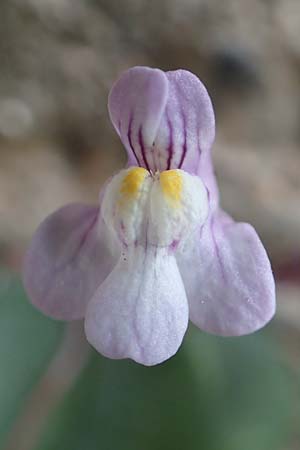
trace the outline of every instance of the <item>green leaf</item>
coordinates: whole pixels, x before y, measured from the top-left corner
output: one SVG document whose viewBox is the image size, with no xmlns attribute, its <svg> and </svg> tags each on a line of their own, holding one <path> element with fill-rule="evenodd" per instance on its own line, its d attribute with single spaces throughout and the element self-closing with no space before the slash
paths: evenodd
<svg viewBox="0 0 300 450">
<path fill-rule="evenodd" d="M 36 311 L 28 302 L 20 281 L 16 276 L 0 270 L 0 406 L 0 448 L 1 448 L 14 421 L 21 410 L 26 398 L 35 384 L 42 374 L 62 337 L 63 325 L 46 318 Z"/>
<path fill-rule="evenodd" d="M 160 366 L 147 368 L 128 361 L 112 361 L 94 353 L 88 365 L 75 385 L 51 417 L 47 428 L 41 437 L 37 450 L 51 450 L 59 448 L 66 450 L 201 450 L 279 450 L 285 437 L 289 417 L 290 393 L 290 380 L 280 363 L 274 349 L 262 333 L 248 337 L 232 339 L 224 339 L 206 335 L 192 328 L 186 337 L 183 347 L 175 357 Z"/>
</svg>

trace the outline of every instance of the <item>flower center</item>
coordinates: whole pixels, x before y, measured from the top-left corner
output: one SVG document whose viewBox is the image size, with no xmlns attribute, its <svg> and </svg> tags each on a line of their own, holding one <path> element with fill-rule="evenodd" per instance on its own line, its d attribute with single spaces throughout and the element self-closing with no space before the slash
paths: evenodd
<svg viewBox="0 0 300 450">
<path fill-rule="evenodd" d="M 126 246 L 134 244 L 149 244 L 162 247 L 171 246 L 189 237 L 192 231 L 196 229 L 198 225 L 202 224 L 207 215 L 207 195 L 205 187 L 199 177 L 191 175 L 179 169 L 158 172 L 154 174 L 141 167 L 131 167 L 120 172 L 112 178 L 106 189 L 101 210 L 103 218 L 107 225 L 109 230 L 113 230 L 119 241 Z"/>
<path fill-rule="evenodd" d="M 180 206 L 181 197 L 182 193 L 183 186 L 182 171 L 178 170 L 169 170 L 161 172 L 160 177 L 160 183 L 162 191 L 165 197 L 175 206 Z"/>
</svg>

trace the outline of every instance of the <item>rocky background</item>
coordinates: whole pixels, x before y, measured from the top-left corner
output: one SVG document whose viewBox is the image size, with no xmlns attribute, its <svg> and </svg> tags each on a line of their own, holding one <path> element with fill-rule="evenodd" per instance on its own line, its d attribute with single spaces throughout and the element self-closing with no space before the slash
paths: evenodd
<svg viewBox="0 0 300 450">
<path fill-rule="evenodd" d="M 207 86 L 215 106 L 217 122 L 217 138 L 213 150 L 223 206 L 237 219 L 251 222 L 257 229 L 268 250 L 278 282 L 278 334 L 286 347 L 290 365 L 299 366 L 300 312 L 300 94 L 300 2 L 296 0 L 186 0 L 2 0 L 0 18 L 0 260 L 4 265 L 19 269 L 24 248 L 41 219 L 56 208 L 70 201 L 96 202 L 99 189 L 106 177 L 123 164 L 125 153 L 109 121 L 106 103 L 109 90 L 113 82 L 125 68 L 135 65 L 149 65 L 164 69 L 187 68 L 199 76 Z"/>
<path fill-rule="evenodd" d="M 2 0 L 0 26 L 0 208 L 1 214 L 0 231 L 1 247 L 27 241 L 42 216 L 69 200 L 80 199 L 95 201 L 102 180 L 124 161 L 124 153 L 109 121 L 106 107 L 107 95 L 112 83 L 125 68 L 134 65 L 147 65 L 170 69 L 184 67 L 196 73 L 208 87 L 216 110 L 217 122 L 217 138 L 214 148 L 214 155 L 224 206 L 238 219 L 250 221 L 256 226 L 267 246 L 275 265 L 300 254 L 300 209 L 298 205 L 300 186 L 300 154 L 299 150 L 300 94 L 299 88 L 300 70 L 300 5 L 297 0 L 271 1 L 229 0 L 225 2 L 198 0 L 141 1 L 91 0 L 87 2 L 76 0 Z"/>
</svg>

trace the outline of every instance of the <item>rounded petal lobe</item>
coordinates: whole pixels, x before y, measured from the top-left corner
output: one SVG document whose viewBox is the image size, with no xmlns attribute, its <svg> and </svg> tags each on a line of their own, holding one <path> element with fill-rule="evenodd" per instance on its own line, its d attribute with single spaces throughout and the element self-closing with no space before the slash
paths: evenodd
<svg viewBox="0 0 300 450">
<path fill-rule="evenodd" d="M 188 71 L 184 70 L 174 70 L 166 73 L 169 84 L 169 90 L 167 103 L 158 131 L 155 141 L 155 164 L 158 170 L 166 170 L 177 168 L 196 174 L 200 163 L 210 161 L 210 149 L 214 140 L 215 132 L 215 122 L 213 109 L 211 101 L 207 91 L 203 84 L 195 75 Z"/>
<path fill-rule="evenodd" d="M 188 306 L 184 288 L 174 256 L 168 253 L 168 249 L 149 246 L 145 250 L 141 245 L 134 248 L 130 248 L 123 254 L 116 267 L 99 288 L 88 306 L 85 323 L 85 329 L 88 341 L 101 353 L 108 357 L 117 359 L 130 358 L 145 365 L 154 365 L 162 362 L 175 354 L 181 343 L 188 324 Z"/>
<path fill-rule="evenodd" d="M 152 164 L 152 160 L 153 144 L 162 115 L 166 104 L 168 93 L 168 82 L 164 72 L 158 69 L 153 69 L 146 67 L 135 67 L 125 71 L 112 88 L 109 95 L 108 107 L 111 120 L 122 141 L 128 153 L 129 161 L 129 165 L 133 164 L 144 167 L 148 170 L 153 169 Z"/>
<path fill-rule="evenodd" d="M 34 236 L 25 257 L 23 279 L 25 288 L 33 304 L 45 314 L 57 319 L 66 320 L 74 320 L 84 317 L 86 306 L 98 286 L 113 268 L 115 261 L 106 245 L 105 226 L 99 215 L 99 208 L 80 204 L 69 204 L 50 215 L 39 227 Z"/>
<path fill-rule="evenodd" d="M 197 242 L 188 250 L 179 255 L 177 259 L 186 290 L 190 309 L 190 319 L 200 328 L 211 333 L 226 336 L 242 335 L 254 332 L 264 326 L 272 317 L 275 311 L 275 286 L 269 259 L 263 246 L 253 227 L 245 223 L 236 223 L 227 215 L 221 211 L 210 216 L 210 217 L 202 228 Z"/>
</svg>

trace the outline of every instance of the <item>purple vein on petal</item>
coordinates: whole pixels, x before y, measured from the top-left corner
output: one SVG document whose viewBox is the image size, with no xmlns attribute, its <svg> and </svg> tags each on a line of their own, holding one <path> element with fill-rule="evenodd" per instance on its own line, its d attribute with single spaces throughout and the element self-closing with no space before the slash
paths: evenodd
<svg viewBox="0 0 300 450">
<path fill-rule="evenodd" d="M 142 126 L 140 126 L 138 134 L 139 143 L 143 159 L 145 166 L 148 171 L 150 171 L 150 170 L 146 156 L 146 150 L 144 144 L 142 132 Z"/>
<path fill-rule="evenodd" d="M 200 163 L 201 159 L 202 149 L 201 151 L 200 138 L 200 134 L 201 126 L 202 125 L 198 124 L 197 129 L 197 145 L 198 155 L 198 159 L 196 167 L 198 167 Z"/>
<path fill-rule="evenodd" d="M 184 113 L 181 109 L 181 115 L 183 123 L 184 140 L 182 148 L 182 153 L 179 165 L 179 170 L 182 166 L 187 152 L 187 137 L 186 122 L 186 118 Z"/>
<path fill-rule="evenodd" d="M 221 257 L 214 233 L 214 222 L 215 222 L 214 218 L 212 218 L 210 224 L 212 238 L 215 252 L 219 265 L 221 273 L 222 279 L 223 277 L 224 282 L 226 282 L 226 275 L 224 265 L 222 260 Z"/>
<path fill-rule="evenodd" d="M 142 166 L 141 165 L 138 158 L 133 146 L 132 139 L 132 129 L 133 117 L 133 113 L 130 117 L 128 128 L 128 131 L 127 136 L 130 147 L 135 157 L 138 164 L 138 166 Z"/>
<path fill-rule="evenodd" d="M 202 224 L 200 228 L 200 230 L 199 237 L 201 241 L 203 233 L 204 228 L 204 224 Z"/>
<path fill-rule="evenodd" d="M 167 149 L 168 153 L 167 168 L 167 170 L 170 170 L 173 154 L 173 129 L 172 124 L 168 116 L 167 121 L 167 122 L 169 130 L 169 144 Z"/>
<path fill-rule="evenodd" d="M 87 229 L 82 236 L 79 242 L 78 246 L 73 255 L 70 261 L 71 262 L 73 262 L 76 258 L 83 247 L 89 235 L 92 230 L 98 219 L 98 213 L 97 213 L 89 225 Z"/>
<path fill-rule="evenodd" d="M 126 231 L 126 228 L 123 221 L 121 221 L 120 224 L 120 230 L 118 232 L 118 236 L 124 248 L 128 248 L 128 244 L 126 243 L 124 239 L 124 235 Z"/>
</svg>

